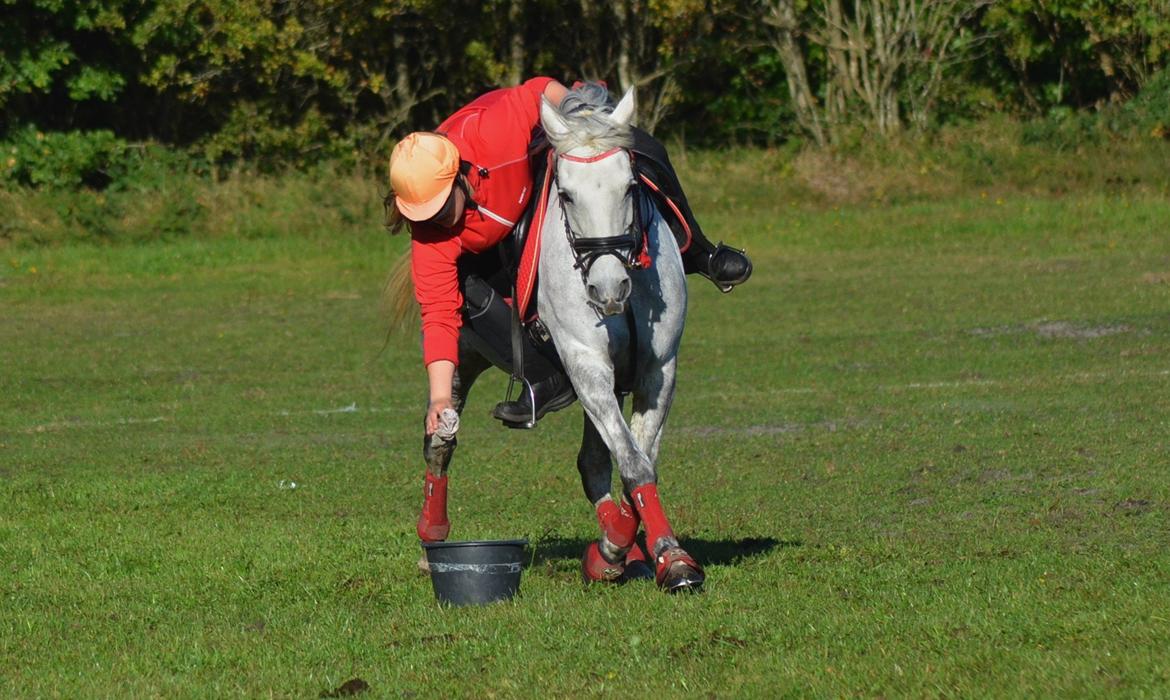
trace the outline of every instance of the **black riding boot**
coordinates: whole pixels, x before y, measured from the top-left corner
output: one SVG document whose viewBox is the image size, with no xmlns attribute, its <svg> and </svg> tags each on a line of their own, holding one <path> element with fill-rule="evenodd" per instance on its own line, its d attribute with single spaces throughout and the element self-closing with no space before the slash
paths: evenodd
<svg viewBox="0 0 1170 700">
<path fill-rule="evenodd" d="M 725 293 L 746 281 L 752 273 L 752 263 L 742 250 L 726 246 L 722 242 L 716 245 L 706 238 L 694 216 L 664 147 L 660 142 L 643 130 L 634 127 L 632 150 L 636 153 L 635 166 L 639 173 L 654 182 L 658 190 L 652 196 L 675 235 L 681 248 L 691 241 L 683 255 L 684 269 L 688 274 L 696 272 L 708 278 Z M 680 222 L 672 209 L 677 209 L 685 221 Z"/>
<path fill-rule="evenodd" d="M 493 417 L 503 422 L 506 427 L 517 429 L 527 429 L 535 426 L 535 423 L 547 413 L 565 408 L 576 400 L 576 394 L 567 376 L 561 371 L 539 381 L 530 381 L 530 385 L 523 385 L 517 400 L 498 403 L 492 412 Z"/>
<path fill-rule="evenodd" d="M 526 384 L 517 400 L 501 402 L 493 409 L 492 415 L 510 428 L 531 428 L 544 414 L 569 406 L 577 397 L 550 343 L 537 344 L 525 332 L 524 369 L 531 391 Z M 511 310 L 499 293 L 476 275 L 465 277 L 463 286 L 465 302 L 464 326 L 461 332 L 466 334 L 473 347 L 498 367 L 512 373 Z"/>
<path fill-rule="evenodd" d="M 746 282 L 752 272 L 752 263 L 743 250 L 728 247 L 721 242 L 715 246 L 700 233 L 693 236 L 690 247 L 682 255 L 686 273 L 696 272 L 708 278 L 725 293 L 730 292 L 733 287 Z"/>
</svg>

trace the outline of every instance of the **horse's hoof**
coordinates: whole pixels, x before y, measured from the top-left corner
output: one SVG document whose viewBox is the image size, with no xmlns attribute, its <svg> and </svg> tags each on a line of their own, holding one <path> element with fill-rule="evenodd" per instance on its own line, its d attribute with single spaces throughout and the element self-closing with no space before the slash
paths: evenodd
<svg viewBox="0 0 1170 700">
<path fill-rule="evenodd" d="M 621 579 L 625 570 L 624 562 L 609 562 L 601 552 L 598 543 L 594 541 L 588 545 L 582 558 L 582 573 L 585 583 L 598 582 L 616 582 Z"/>
<path fill-rule="evenodd" d="M 420 558 L 417 564 L 418 568 L 421 573 L 429 575 L 430 573 L 429 563 L 425 554 L 425 552 Z"/>
<path fill-rule="evenodd" d="M 693 558 L 680 547 L 671 547 L 660 554 L 657 559 L 656 581 L 659 588 L 669 593 L 690 592 L 700 592 L 705 581 L 705 575 L 702 569 Z"/>
<path fill-rule="evenodd" d="M 647 560 L 648 559 L 641 545 L 635 542 L 627 554 L 625 560 L 625 570 L 621 578 L 621 583 L 638 580 L 651 580 L 655 578 L 654 572 Z"/>
</svg>

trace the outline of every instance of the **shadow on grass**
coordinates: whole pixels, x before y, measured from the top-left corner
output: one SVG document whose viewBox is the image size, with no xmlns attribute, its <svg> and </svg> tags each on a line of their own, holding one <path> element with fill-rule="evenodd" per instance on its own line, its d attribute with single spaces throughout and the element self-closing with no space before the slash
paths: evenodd
<svg viewBox="0 0 1170 700">
<path fill-rule="evenodd" d="M 701 538 L 684 538 L 680 543 L 699 563 L 705 566 L 734 565 L 747 559 L 766 554 L 777 548 L 799 547 L 804 544 L 798 540 L 780 540 L 769 537 L 750 537 L 741 539 L 710 540 Z M 533 566 L 564 559 L 579 560 L 592 539 L 549 537 L 533 541 L 530 548 L 531 561 Z"/>
</svg>

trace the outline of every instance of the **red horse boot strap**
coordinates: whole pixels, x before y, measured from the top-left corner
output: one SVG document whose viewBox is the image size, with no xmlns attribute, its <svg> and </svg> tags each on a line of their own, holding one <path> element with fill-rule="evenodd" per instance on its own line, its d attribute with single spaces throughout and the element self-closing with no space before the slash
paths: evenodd
<svg viewBox="0 0 1170 700">
<path fill-rule="evenodd" d="M 656 580 L 658 587 L 671 593 L 687 590 L 696 591 L 700 590 L 705 580 L 705 575 L 702 569 L 692 557 L 680 547 L 672 547 L 663 551 L 657 558 L 656 562 L 657 566 Z"/>
<path fill-rule="evenodd" d="M 625 569 L 624 565 L 621 561 L 615 562 L 608 561 L 601 551 L 598 542 L 594 541 L 590 543 L 586 549 L 582 559 L 582 572 L 585 582 L 615 582 L 621 579 Z"/>
<path fill-rule="evenodd" d="M 648 483 L 633 489 L 631 493 L 635 507 L 646 532 L 646 542 L 648 551 L 654 552 L 660 548 L 659 541 L 665 538 L 670 538 L 670 544 L 677 544 L 673 539 L 673 532 L 664 512 L 660 500 L 656 484 Z"/>
<path fill-rule="evenodd" d="M 606 498 L 597 505 L 596 509 L 597 517 L 606 538 L 616 549 L 624 549 L 632 545 L 639 523 L 630 512 L 618 506 L 612 499 Z"/>
<path fill-rule="evenodd" d="M 634 528 L 635 532 L 641 523 L 641 519 L 634 505 L 623 496 L 620 503 L 619 509 L 622 518 L 632 520 L 634 523 Z"/>
<path fill-rule="evenodd" d="M 417 533 L 420 539 L 427 542 L 445 541 L 450 531 L 450 525 L 446 509 L 448 477 L 436 477 L 427 471 L 424 486 L 424 500 L 417 524 Z"/>
</svg>

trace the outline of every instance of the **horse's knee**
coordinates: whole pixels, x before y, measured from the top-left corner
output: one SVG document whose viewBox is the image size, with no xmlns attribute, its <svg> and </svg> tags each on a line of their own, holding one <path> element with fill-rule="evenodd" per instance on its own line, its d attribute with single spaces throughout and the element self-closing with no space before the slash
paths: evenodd
<svg viewBox="0 0 1170 700">
<path fill-rule="evenodd" d="M 620 470 L 623 486 L 627 492 L 631 492 L 635 489 L 648 483 L 656 482 L 656 471 L 653 464 L 642 453 L 636 453 L 633 458 L 626 464 L 622 465 Z"/>
<path fill-rule="evenodd" d="M 434 441 L 431 436 L 424 434 L 423 443 L 423 456 L 424 462 L 431 473 L 439 476 L 444 475 L 457 447 L 457 439 L 453 438 L 448 441 Z"/>
</svg>

